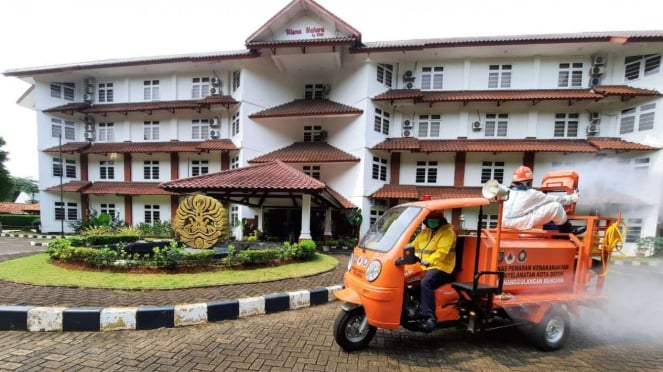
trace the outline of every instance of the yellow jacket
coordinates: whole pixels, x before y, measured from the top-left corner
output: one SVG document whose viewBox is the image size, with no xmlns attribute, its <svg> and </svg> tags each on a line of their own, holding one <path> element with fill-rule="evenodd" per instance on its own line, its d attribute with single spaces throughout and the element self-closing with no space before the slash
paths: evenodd
<svg viewBox="0 0 663 372">
<path fill-rule="evenodd" d="M 415 252 L 419 254 L 421 259 L 427 260 L 430 264 L 423 270 L 437 269 L 445 272 L 451 274 L 455 266 L 456 257 L 455 252 L 456 235 L 451 224 L 446 224 L 437 229 L 433 235 L 429 228 L 424 228 L 411 243 L 415 247 Z"/>
</svg>

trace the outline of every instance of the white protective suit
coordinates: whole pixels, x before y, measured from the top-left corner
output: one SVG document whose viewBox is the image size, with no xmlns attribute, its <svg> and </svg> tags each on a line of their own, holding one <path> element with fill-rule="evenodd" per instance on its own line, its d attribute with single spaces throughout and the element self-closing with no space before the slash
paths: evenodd
<svg viewBox="0 0 663 372">
<path fill-rule="evenodd" d="M 504 203 L 502 225 L 505 228 L 510 228 L 522 230 L 536 228 L 540 228 L 545 224 L 552 222 L 557 225 L 563 225 L 567 220 L 567 215 L 562 205 L 566 205 L 578 201 L 578 194 L 564 195 L 549 195 L 535 189 L 530 188 L 526 189 L 515 189 L 511 188 L 508 199 Z"/>
</svg>

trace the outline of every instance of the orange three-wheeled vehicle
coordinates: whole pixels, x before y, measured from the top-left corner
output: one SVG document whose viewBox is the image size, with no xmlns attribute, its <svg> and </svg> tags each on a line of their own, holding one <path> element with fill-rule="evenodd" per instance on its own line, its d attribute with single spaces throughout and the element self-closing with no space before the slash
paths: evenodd
<svg viewBox="0 0 663 372">
<path fill-rule="evenodd" d="M 367 346 L 375 334 L 377 328 L 418 330 L 423 318 L 420 314 L 420 283 L 424 275 L 410 242 L 427 215 L 434 211 L 460 209 L 465 212 L 475 209 L 478 220 L 476 230 L 459 232 L 455 248 L 456 260 L 453 282 L 439 287 L 435 292 L 435 316 L 438 328 L 461 325 L 471 332 L 486 331 L 507 326 L 517 326 L 528 334 L 534 343 L 543 350 L 554 350 L 563 346 L 570 332 L 569 312 L 578 315 L 580 305 L 591 306 L 599 304 L 610 255 L 621 242 L 620 218 L 574 215 L 575 205 L 566 208 L 570 220 L 585 231 L 581 234 L 537 229 L 523 231 L 502 229 L 499 221 L 496 228 L 482 228 L 483 207 L 496 203 L 500 222 L 503 202 L 508 196 L 508 189 L 490 182 L 483 190 L 484 198 L 466 198 L 422 201 L 402 204 L 388 210 L 369 230 L 354 249 L 344 276 L 344 288 L 334 293 L 344 304 L 334 323 L 334 336 L 337 343 L 347 351 L 358 350 Z M 540 190 L 547 192 L 572 192 L 577 189 L 578 174 L 572 171 L 548 173 Z"/>
</svg>

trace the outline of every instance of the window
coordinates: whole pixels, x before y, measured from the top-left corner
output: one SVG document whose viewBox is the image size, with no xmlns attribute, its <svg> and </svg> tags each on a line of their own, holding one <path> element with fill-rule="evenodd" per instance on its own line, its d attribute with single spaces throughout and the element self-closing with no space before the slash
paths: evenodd
<svg viewBox="0 0 663 372">
<path fill-rule="evenodd" d="M 641 237 L 642 233 L 642 229 L 643 219 L 639 218 L 628 218 L 627 221 L 627 225 L 628 227 L 625 242 L 630 243 L 634 243 L 638 241 Z"/>
<path fill-rule="evenodd" d="M 230 210 L 230 220 L 228 221 L 231 227 L 234 227 L 239 225 L 240 224 L 239 215 L 239 207 L 236 205 L 231 205 Z"/>
<path fill-rule="evenodd" d="M 100 206 L 100 213 L 104 213 L 111 217 L 112 220 L 116 220 L 115 219 L 117 215 L 116 207 L 114 203 L 102 203 Z"/>
<path fill-rule="evenodd" d="M 160 222 L 160 209 L 159 205 L 145 205 L 144 212 L 144 222 L 148 224 L 151 224 Z"/>
<path fill-rule="evenodd" d="M 389 133 L 390 113 L 384 111 L 378 108 L 375 109 L 374 125 L 374 129 L 376 132 L 388 135 Z"/>
<path fill-rule="evenodd" d="M 100 103 L 109 103 L 114 102 L 114 87 L 113 83 L 98 83 L 98 93 L 97 95 L 99 104 Z"/>
<path fill-rule="evenodd" d="M 633 159 L 633 166 L 635 173 L 639 175 L 641 177 L 647 177 L 649 169 L 650 163 L 650 159 L 648 158 L 635 158 L 637 159 Z"/>
<path fill-rule="evenodd" d="M 387 160 L 377 157 L 373 157 L 372 170 L 372 178 L 378 180 L 383 181 L 387 181 Z"/>
<path fill-rule="evenodd" d="M 147 101 L 155 100 L 159 100 L 160 96 L 159 95 L 159 80 L 145 80 L 144 83 L 144 100 Z"/>
<path fill-rule="evenodd" d="M 581 87 L 583 78 L 583 63 L 559 63 L 558 83 L 558 87 Z"/>
<path fill-rule="evenodd" d="M 54 82 L 56 83 L 51 83 L 50 88 L 50 93 L 51 97 L 58 98 L 70 101 L 74 100 L 75 83 L 59 82 Z"/>
<path fill-rule="evenodd" d="M 100 170 L 99 178 L 101 179 L 105 179 L 110 180 L 114 179 L 114 161 L 109 161 L 104 160 L 100 161 L 100 166 L 99 170 Z"/>
<path fill-rule="evenodd" d="M 643 105 L 639 107 L 640 114 L 638 124 L 638 131 L 651 130 L 654 126 L 656 103 L 651 103 L 649 104 Z"/>
<path fill-rule="evenodd" d="M 155 141 L 159 140 L 159 121 L 144 121 L 144 140 L 148 141 L 153 140 L 151 141 Z"/>
<path fill-rule="evenodd" d="M 418 137 L 440 137 L 441 115 L 420 115 L 418 125 Z"/>
<path fill-rule="evenodd" d="M 236 156 L 232 158 L 231 157 L 230 165 L 230 169 L 235 169 L 239 168 L 239 158 L 240 157 Z"/>
<path fill-rule="evenodd" d="M 422 75 L 421 90 L 441 90 L 443 87 L 443 66 L 435 66 L 433 67 L 422 67 Z"/>
<path fill-rule="evenodd" d="M 555 113 L 554 132 L 554 137 L 577 137 L 578 133 L 578 122 L 579 114 L 575 113 Z"/>
<path fill-rule="evenodd" d="M 485 136 L 493 137 L 494 136 L 498 136 L 502 137 L 507 136 L 508 120 L 508 114 L 486 114 L 485 133 L 484 131 Z"/>
<path fill-rule="evenodd" d="M 144 161 L 144 179 L 147 180 L 151 179 L 156 180 L 160 179 L 159 178 L 159 161 L 150 160 L 152 161 L 147 160 L 149 161 Z"/>
<path fill-rule="evenodd" d="M 318 180 L 320 180 L 320 166 L 316 165 L 304 165 L 303 168 L 303 173 L 307 174 L 309 176 Z"/>
<path fill-rule="evenodd" d="M 63 203 L 59 202 L 55 202 L 55 220 L 60 220 L 74 221 L 78 219 L 78 210 L 77 203 L 71 202 Z"/>
<path fill-rule="evenodd" d="M 377 64 L 377 81 L 387 87 L 392 87 L 393 69 L 393 64 Z"/>
<path fill-rule="evenodd" d="M 75 140 L 75 123 L 71 121 L 64 121 L 60 119 L 52 118 L 51 121 L 51 129 L 52 137 L 60 137 L 63 133 L 63 125 L 64 127 L 64 133 L 63 138 L 67 140 Z"/>
<path fill-rule="evenodd" d="M 622 110 L 620 121 L 620 134 L 631 133 L 635 131 L 635 124 L 638 123 L 637 131 L 649 130 L 653 129 L 655 118 L 656 103 L 650 103 L 650 104 L 646 104 L 639 107 L 635 107 Z"/>
<path fill-rule="evenodd" d="M 489 228 L 496 228 L 498 220 L 497 219 L 497 215 L 488 215 L 482 214 L 482 218 L 481 227 L 482 229 Z"/>
<path fill-rule="evenodd" d="M 322 137 L 323 137 L 323 131 L 321 126 L 317 125 L 313 126 L 304 126 L 303 141 L 306 142 L 320 142 Z"/>
<path fill-rule="evenodd" d="M 661 54 L 648 54 L 650 55 L 629 56 L 625 58 L 625 80 L 628 81 L 635 80 L 643 77 L 652 75 L 660 72 Z"/>
<path fill-rule="evenodd" d="M 240 86 L 240 81 L 241 73 L 238 69 L 237 71 L 233 71 L 232 76 L 232 88 L 233 92 L 237 90 Z"/>
<path fill-rule="evenodd" d="M 511 78 L 511 73 L 512 65 L 489 65 L 489 71 L 488 88 L 510 88 Z"/>
<path fill-rule="evenodd" d="M 192 79 L 192 98 L 196 99 L 201 98 L 208 96 L 210 89 L 210 77 L 196 77 Z"/>
<path fill-rule="evenodd" d="M 59 158 L 54 158 L 52 165 L 52 172 L 53 176 L 58 177 L 63 176 L 67 178 L 76 178 L 76 161 L 68 159 L 63 159 L 65 165 L 64 170 L 64 174 L 62 164 Z"/>
<path fill-rule="evenodd" d="M 388 206 L 386 200 L 380 199 L 376 199 L 371 207 L 370 212 L 370 224 L 373 225 L 385 212 L 388 208 Z"/>
<path fill-rule="evenodd" d="M 192 176 L 204 175 L 209 173 L 209 161 L 207 160 L 192 160 L 191 171 Z"/>
<path fill-rule="evenodd" d="M 199 120 L 195 119 L 197 120 L 192 120 L 192 139 L 197 140 L 204 140 L 209 138 L 209 132 L 210 128 L 209 124 L 209 120 L 205 119 L 203 120 Z"/>
<path fill-rule="evenodd" d="M 437 183 L 437 169 L 438 161 L 417 161 L 416 166 L 416 174 L 415 183 Z"/>
<path fill-rule="evenodd" d="M 231 124 L 231 134 L 234 136 L 238 134 L 240 130 L 240 125 L 239 110 L 232 115 Z"/>
<path fill-rule="evenodd" d="M 324 84 L 306 84 L 305 87 L 305 92 L 304 97 L 306 100 L 323 99 L 325 96 L 325 88 Z"/>
<path fill-rule="evenodd" d="M 496 162 L 488 161 L 483 161 L 482 164 L 481 175 L 481 179 L 480 183 L 483 184 L 492 179 L 496 180 L 501 184 L 504 180 L 504 171 L 505 163 L 501 161 L 494 161 Z"/>
<path fill-rule="evenodd" d="M 97 141 L 100 142 L 113 142 L 114 140 L 114 123 L 105 123 L 101 122 L 99 123 L 98 124 L 98 130 Z"/>
</svg>

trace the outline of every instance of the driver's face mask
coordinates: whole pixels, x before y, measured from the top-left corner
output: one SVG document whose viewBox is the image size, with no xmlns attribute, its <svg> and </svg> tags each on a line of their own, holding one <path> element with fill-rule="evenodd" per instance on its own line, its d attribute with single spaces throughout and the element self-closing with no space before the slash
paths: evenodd
<svg viewBox="0 0 663 372">
<path fill-rule="evenodd" d="M 438 218 L 427 218 L 424 222 L 424 223 L 427 227 L 431 229 L 435 229 L 439 227 L 441 223 L 441 220 Z"/>
</svg>

